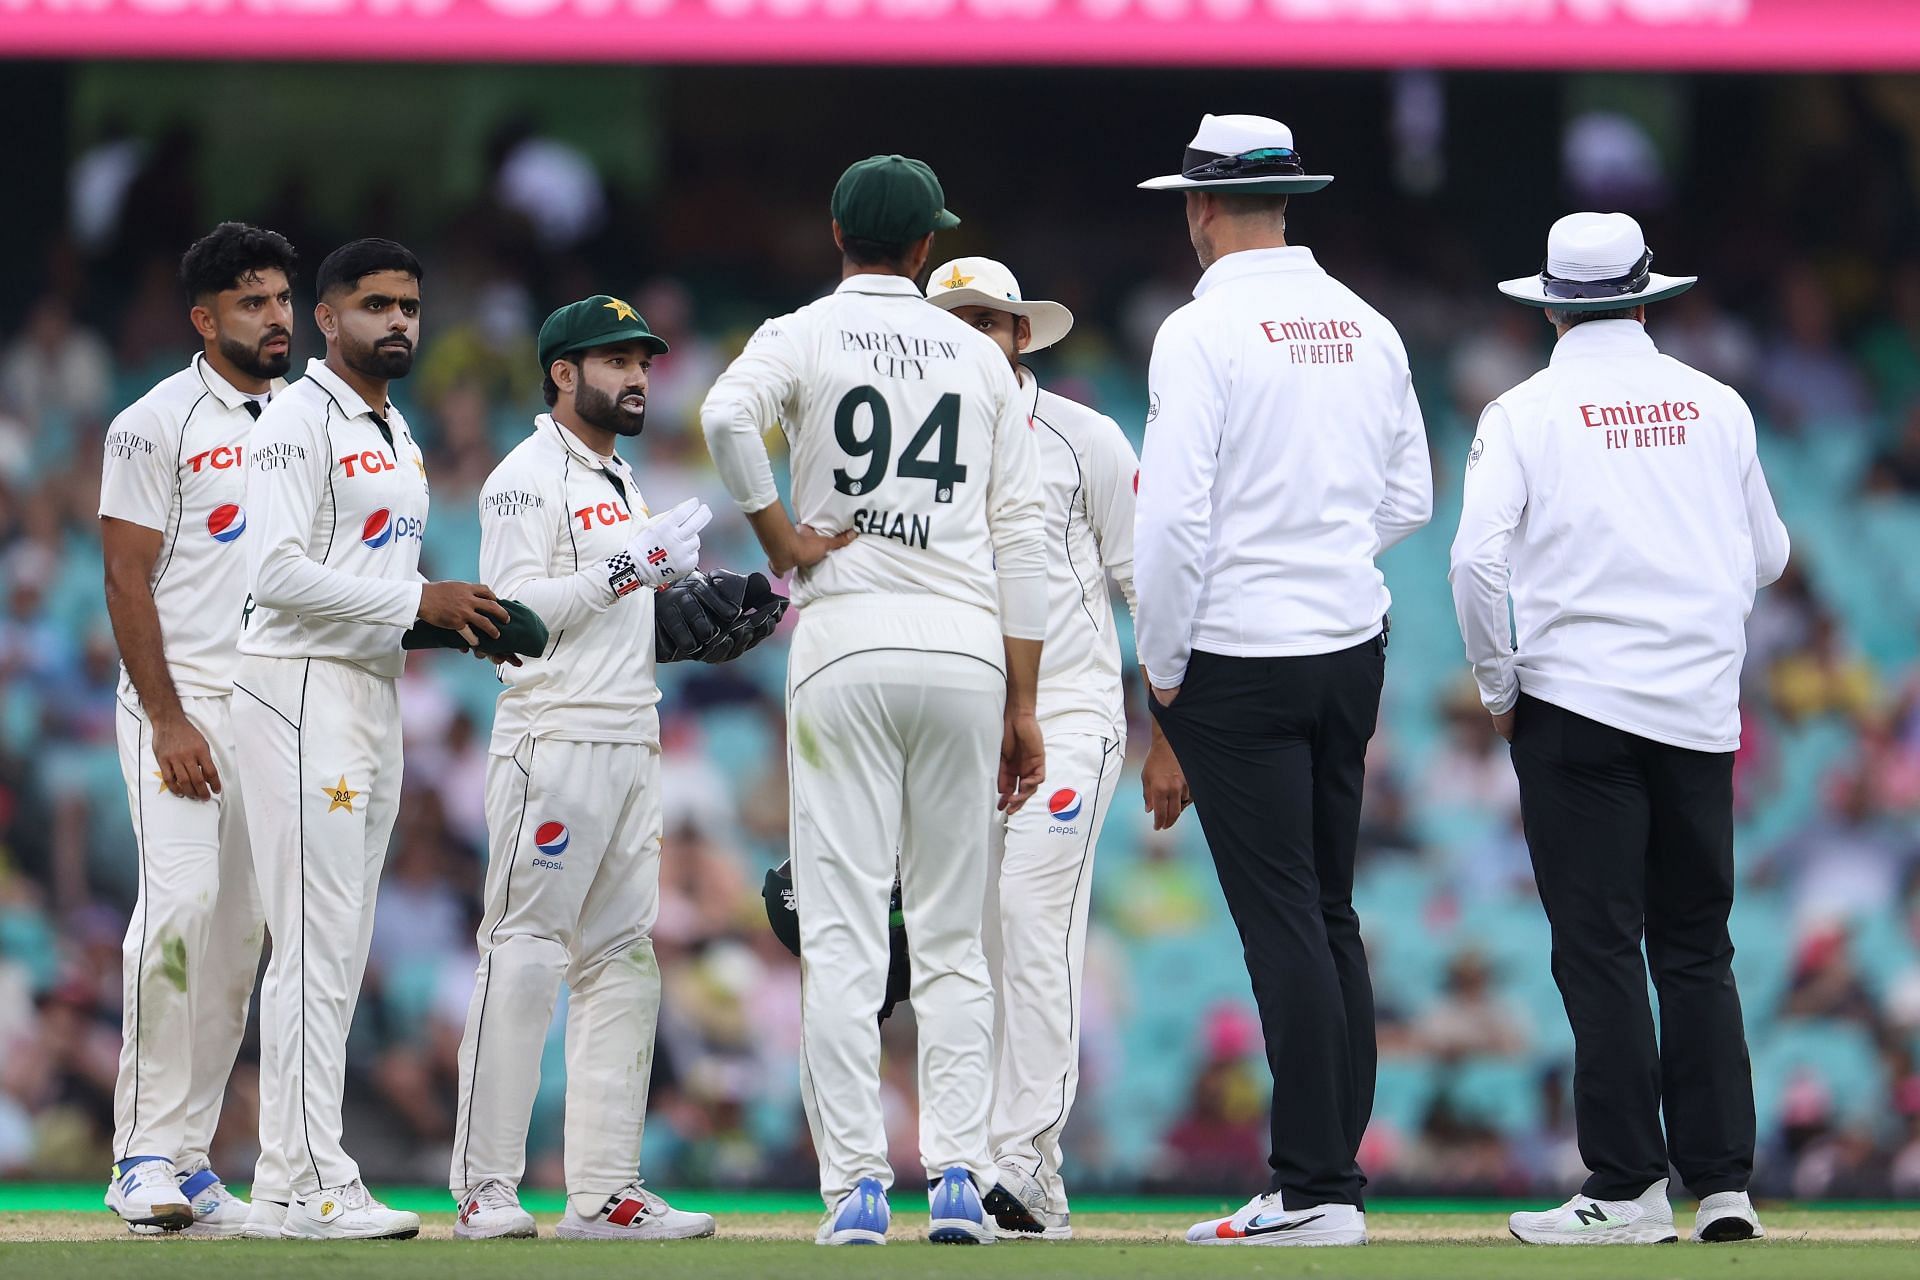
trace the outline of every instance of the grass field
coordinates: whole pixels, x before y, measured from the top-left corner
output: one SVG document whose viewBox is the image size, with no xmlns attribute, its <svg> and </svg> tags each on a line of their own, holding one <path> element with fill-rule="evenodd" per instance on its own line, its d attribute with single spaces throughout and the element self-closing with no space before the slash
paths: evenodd
<svg viewBox="0 0 1920 1280">
<path fill-rule="evenodd" d="M 448 1202 L 430 1194 L 393 1194 L 388 1202 L 422 1211 L 427 1223 L 420 1239 L 408 1242 L 349 1244 L 132 1238 L 107 1212 L 80 1208 L 82 1192 L 0 1187 L 0 1277 L 76 1276 L 92 1280 L 206 1280 L 261 1276 L 353 1280 L 363 1277 L 420 1277 L 661 1280 L 774 1280 L 902 1275 L 916 1277 L 1298 1276 L 1326 1280 L 1805 1280 L 1911 1280 L 1920 1274 L 1920 1207 L 1820 1209 L 1761 1206 L 1771 1240 L 1749 1245 L 1544 1250 L 1520 1246 L 1506 1235 L 1504 1213 L 1488 1207 L 1382 1203 L 1368 1214 L 1373 1243 L 1365 1250 L 1201 1249 L 1182 1244 L 1183 1231 L 1194 1219 L 1230 1208 L 1207 1201 L 1092 1201 L 1074 1217 L 1077 1240 L 1067 1244 L 1003 1243 L 986 1249 L 938 1248 L 925 1243 L 910 1198 L 899 1195 L 892 1242 L 886 1249 L 822 1250 L 810 1244 L 819 1215 L 797 1196 L 676 1194 L 675 1203 L 713 1212 L 721 1219 L 717 1238 L 669 1244 L 533 1241 L 474 1243 L 453 1240 Z M 559 1204 L 550 1197 L 528 1197 L 549 1232 Z M 1691 1203 L 1675 1203 L 1683 1237 L 1691 1221 Z"/>
</svg>

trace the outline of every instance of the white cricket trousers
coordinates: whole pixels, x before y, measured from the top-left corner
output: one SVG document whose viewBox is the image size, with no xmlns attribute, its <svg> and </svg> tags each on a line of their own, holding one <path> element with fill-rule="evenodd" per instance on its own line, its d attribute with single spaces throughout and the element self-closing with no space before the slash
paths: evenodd
<svg viewBox="0 0 1920 1280">
<path fill-rule="evenodd" d="M 570 989 L 566 1031 L 565 1172 L 570 1205 L 588 1218 L 637 1177 L 662 986 L 650 936 L 658 911 L 662 818 L 659 752 L 653 745 L 591 743 L 527 737 L 512 756 L 489 757 L 486 789 L 489 853 L 476 982 L 459 1054 L 460 1086 L 449 1186 L 457 1200 L 490 1179 L 517 1187 L 524 1172 L 529 1125 L 540 1078 L 541 1055 L 562 980 Z"/>
<path fill-rule="evenodd" d="M 161 780 L 145 712 L 122 699 L 116 709 L 117 744 L 136 838 L 140 873 L 138 895 L 123 946 L 123 1042 L 115 1091 L 114 1160 L 147 1155 L 168 1157 L 183 1171 L 204 1166 L 246 1022 L 264 934 L 264 919 L 250 854 L 228 697 L 183 697 L 185 715 L 205 738 L 224 789 L 205 802 L 171 794 Z"/>
<path fill-rule="evenodd" d="M 340 661 L 241 656 L 236 671 L 233 717 L 255 863 L 273 944 L 262 992 L 261 1164 L 253 1194 L 275 1200 L 267 1153 L 284 1153 L 291 1195 L 302 1198 L 358 1179 L 359 1168 L 341 1147 L 347 1040 L 367 962 L 378 884 L 397 813 L 402 777 L 402 741 L 395 682 Z"/>
<path fill-rule="evenodd" d="M 996 1040 L 998 1050 L 990 1134 L 996 1162 L 1020 1167 L 1046 1189 L 1049 1212 L 1066 1215 L 1069 1208 L 1062 1177 L 1060 1137 L 1077 1091 L 1084 963 L 1095 852 L 1123 763 L 1124 741 L 1112 734 L 1045 733 L 1047 778 L 1036 797 L 1011 817 L 997 814 L 992 833 L 985 943 L 997 999 Z"/>
<path fill-rule="evenodd" d="M 980 654 L 990 644 L 996 657 L 1001 643 L 993 615 L 964 607 L 888 613 L 825 601 L 804 608 L 792 645 L 788 694 L 792 865 L 803 975 L 802 1096 L 820 1163 L 822 1197 L 829 1207 L 866 1176 L 892 1185 L 881 1103 L 879 1023 L 889 963 L 889 904 L 897 851 L 919 1042 L 920 1148 L 927 1176 L 961 1165 L 989 1188 L 995 1183 L 988 1135 L 994 1005 L 981 936 L 1005 691 L 1003 671 Z"/>
</svg>

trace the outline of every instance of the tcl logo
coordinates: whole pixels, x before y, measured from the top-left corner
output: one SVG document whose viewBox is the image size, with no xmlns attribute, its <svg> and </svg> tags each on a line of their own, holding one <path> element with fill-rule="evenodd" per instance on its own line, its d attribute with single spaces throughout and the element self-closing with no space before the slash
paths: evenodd
<svg viewBox="0 0 1920 1280">
<path fill-rule="evenodd" d="M 205 469 L 216 470 L 229 469 L 242 466 L 244 461 L 244 453 L 242 448 L 238 446 L 221 445 L 192 456 L 187 461 L 192 471 L 198 473 Z"/>
<path fill-rule="evenodd" d="M 581 523 L 583 530 L 590 529 L 597 523 L 604 526 L 609 526 L 624 522 L 628 522 L 631 518 L 628 512 L 610 502 L 602 502 L 575 510 L 573 514 Z"/>
<path fill-rule="evenodd" d="M 382 451 L 370 451 L 342 455 L 338 460 L 348 478 L 353 478 L 357 472 L 370 475 L 396 470 L 397 464 L 392 456 Z"/>
</svg>

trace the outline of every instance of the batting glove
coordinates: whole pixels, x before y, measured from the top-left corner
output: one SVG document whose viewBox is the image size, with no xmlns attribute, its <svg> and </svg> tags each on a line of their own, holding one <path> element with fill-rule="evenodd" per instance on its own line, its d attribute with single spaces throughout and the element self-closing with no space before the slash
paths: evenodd
<svg viewBox="0 0 1920 1280">
<path fill-rule="evenodd" d="M 617 597 L 643 587 L 659 587 L 672 579 L 692 572 L 697 565 L 700 547 L 699 532 L 713 518 L 710 509 L 696 499 L 689 498 L 665 513 L 646 520 L 624 550 L 609 559 L 609 583 Z"/>
</svg>

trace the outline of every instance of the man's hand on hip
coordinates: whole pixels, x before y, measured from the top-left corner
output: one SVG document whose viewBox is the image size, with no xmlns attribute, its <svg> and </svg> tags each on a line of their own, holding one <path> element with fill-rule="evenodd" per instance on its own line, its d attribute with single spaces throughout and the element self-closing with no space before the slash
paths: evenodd
<svg viewBox="0 0 1920 1280">
<path fill-rule="evenodd" d="M 1514 735 L 1517 716 L 1514 708 L 1507 711 L 1491 715 L 1494 730 L 1504 740 L 1511 743 Z"/>
</svg>

